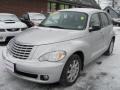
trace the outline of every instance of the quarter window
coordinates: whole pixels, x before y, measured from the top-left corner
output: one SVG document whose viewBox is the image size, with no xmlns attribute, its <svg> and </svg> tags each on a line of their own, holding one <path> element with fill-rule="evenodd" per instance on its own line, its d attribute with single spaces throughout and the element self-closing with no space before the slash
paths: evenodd
<svg viewBox="0 0 120 90">
<path fill-rule="evenodd" d="M 111 25 L 112 24 L 112 20 L 110 16 L 111 15 L 107 15 L 109 21 L 109 25 Z"/>
<path fill-rule="evenodd" d="M 108 26 L 109 24 L 108 18 L 106 14 L 104 13 L 100 13 L 100 15 L 102 23 L 102 27 Z"/>
</svg>

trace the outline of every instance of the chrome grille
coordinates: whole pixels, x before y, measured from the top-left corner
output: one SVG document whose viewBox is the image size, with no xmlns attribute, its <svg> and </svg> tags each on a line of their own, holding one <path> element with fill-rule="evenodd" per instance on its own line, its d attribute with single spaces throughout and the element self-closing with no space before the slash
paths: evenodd
<svg viewBox="0 0 120 90">
<path fill-rule="evenodd" d="M 10 41 L 10 42 L 8 46 L 9 53 L 14 57 L 20 59 L 27 59 L 29 56 L 32 50 L 33 46 L 34 45 L 25 45 L 15 42 L 15 40 L 14 40 Z"/>
</svg>

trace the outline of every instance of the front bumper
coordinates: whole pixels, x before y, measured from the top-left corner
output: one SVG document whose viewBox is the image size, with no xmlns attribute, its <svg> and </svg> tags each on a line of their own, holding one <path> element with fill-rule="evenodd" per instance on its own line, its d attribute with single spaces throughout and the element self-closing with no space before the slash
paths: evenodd
<svg viewBox="0 0 120 90">
<path fill-rule="evenodd" d="M 5 62 L 5 64 L 7 71 L 13 75 L 23 79 L 35 82 L 42 83 L 54 83 L 59 81 L 60 79 L 61 74 L 64 66 L 64 63 L 56 62 L 47 62 L 49 61 L 40 62 L 37 60 L 22 60 L 16 59 L 11 56 L 7 55 L 7 51 L 5 49 L 2 54 L 4 62 Z M 43 80 L 43 77 L 41 80 L 41 76 L 43 76 L 46 75 L 50 78 L 47 80 Z M 13 65 L 13 67 L 10 66 L 12 65 L 8 65 L 8 63 Z M 7 61 L 7 65 L 6 63 Z"/>
</svg>

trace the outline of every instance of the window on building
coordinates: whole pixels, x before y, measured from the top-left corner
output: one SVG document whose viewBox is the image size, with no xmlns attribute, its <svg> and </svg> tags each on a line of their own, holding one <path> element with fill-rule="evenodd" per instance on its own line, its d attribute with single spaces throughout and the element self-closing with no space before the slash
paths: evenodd
<svg viewBox="0 0 120 90">
<path fill-rule="evenodd" d="M 60 4 L 60 9 L 64 9 L 65 8 L 64 4 Z"/>
<path fill-rule="evenodd" d="M 75 8 L 77 6 L 72 6 L 72 8 Z"/>
<path fill-rule="evenodd" d="M 51 4 L 52 3 L 48 2 L 48 12 L 52 11 L 51 10 Z"/>
<path fill-rule="evenodd" d="M 69 7 L 69 5 L 65 5 L 65 9 L 68 9 Z"/>
<path fill-rule="evenodd" d="M 57 10 L 66 9 L 70 8 L 71 6 L 71 8 L 74 7 L 76 7 L 68 4 L 61 3 L 49 2 L 48 2 L 48 12 L 53 12 Z"/>
<path fill-rule="evenodd" d="M 57 4 L 53 2 L 48 2 L 48 12 L 52 12 L 56 11 L 56 8 Z"/>
<path fill-rule="evenodd" d="M 52 12 L 56 11 L 56 3 L 51 3 L 51 10 Z"/>
</svg>

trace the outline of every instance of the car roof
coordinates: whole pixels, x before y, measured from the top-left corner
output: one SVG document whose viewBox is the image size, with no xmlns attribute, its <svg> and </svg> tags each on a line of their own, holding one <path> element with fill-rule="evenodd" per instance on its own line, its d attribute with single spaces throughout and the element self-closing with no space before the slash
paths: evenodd
<svg viewBox="0 0 120 90">
<path fill-rule="evenodd" d="M 73 8 L 69 9 L 59 10 L 60 11 L 70 11 L 79 12 L 83 12 L 89 14 L 93 14 L 97 12 L 105 12 L 105 11 L 97 9 L 89 8 Z"/>
<path fill-rule="evenodd" d="M 0 13 L 0 15 L 14 15 L 16 14 L 6 13 Z"/>
</svg>

